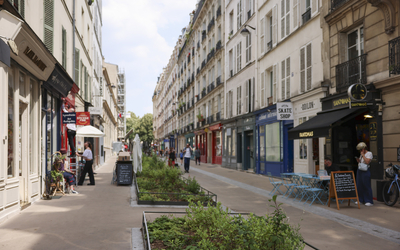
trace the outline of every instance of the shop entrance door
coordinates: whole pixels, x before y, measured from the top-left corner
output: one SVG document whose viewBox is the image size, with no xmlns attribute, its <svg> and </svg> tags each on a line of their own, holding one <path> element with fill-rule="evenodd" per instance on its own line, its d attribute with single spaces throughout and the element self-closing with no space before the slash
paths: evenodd
<svg viewBox="0 0 400 250">
<path fill-rule="evenodd" d="M 27 157 L 28 153 L 27 148 L 28 142 L 27 144 L 28 134 L 28 121 L 27 117 L 28 113 L 27 108 L 28 105 L 20 101 L 19 106 L 19 123 L 18 146 L 18 151 L 19 173 L 19 189 L 20 205 L 23 209 L 25 207 L 29 204 L 28 193 L 28 164 Z"/>
</svg>

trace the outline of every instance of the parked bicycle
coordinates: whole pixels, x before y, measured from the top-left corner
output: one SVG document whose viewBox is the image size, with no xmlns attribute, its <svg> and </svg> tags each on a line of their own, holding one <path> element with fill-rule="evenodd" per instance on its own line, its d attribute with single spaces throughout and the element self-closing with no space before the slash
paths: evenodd
<svg viewBox="0 0 400 250">
<path fill-rule="evenodd" d="M 400 166 L 398 165 L 393 165 L 391 162 L 385 172 L 386 177 L 392 180 L 390 181 L 385 183 L 383 190 L 383 199 L 386 205 L 391 206 L 393 206 L 397 201 L 399 197 L 400 189 L 400 178 L 399 180 Z"/>
</svg>

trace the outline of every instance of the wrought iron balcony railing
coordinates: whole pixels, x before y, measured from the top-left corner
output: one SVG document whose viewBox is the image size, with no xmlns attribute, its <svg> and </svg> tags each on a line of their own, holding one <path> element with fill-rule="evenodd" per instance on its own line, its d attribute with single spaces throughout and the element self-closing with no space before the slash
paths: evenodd
<svg viewBox="0 0 400 250">
<path fill-rule="evenodd" d="M 203 89 L 201 94 L 202 96 L 203 99 L 206 95 L 206 89 Z"/>
<path fill-rule="evenodd" d="M 216 13 L 216 18 L 218 19 L 221 15 L 221 6 L 219 6 Z"/>
<path fill-rule="evenodd" d="M 202 40 L 203 42 L 206 38 L 206 30 L 203 30 L 202 33 Z"/>
<path fill-rule="evenodd" d="M 197 74 L 201 73 L 200 72 L 200 67 L 198 67 L 196 73 Z"/>
<path fill-rule="evenodd" d="M 214 16 L 210 21 L 208 25 L 208 29 L 207 27 L 208 32 L 211 30 L 215 23 L 215 21 Z"/>
<path fill-rule="evenodd" d="M 302 23 L 303 25 L 308 21 L 311 19 L 311 8 L 308 8 L 305 13 L 302 14 Z"/>
<path fill-rule="evenodd" d="M 221 76 L 218 76 L 216 80 L 216 86 L 218 86 L 222 83 L 221 78 Z"/>
<path fill-rule="evenodd" d="M 203 60 L 201 65 L 201 69 L 203 69 L 204 68 L 206 64 L 206 60 Z"/>
<path fill-rule="evenodd" d="M 216 121 L 222 120 L 221 119 L 221 112 L 217 112 L 219 113 L 216 113 Z"/>
<path fill-rule="evenodd" d="M 217 51 L 222 48 L 222 44 L 221 40 L 219 40 L 216 45 L 216 51 Z"/>
<path fill-rule="evenodd" d="M 192 98 L 191 101 L 191 106 L 194 107 L 194 98 Z"/>
<path fill-rule="evenodd" d="M 350 0 L 331 0 L 331 12 L 342 6 L 344 4 Z"/>
<path fill-rule="evenodd" d="M 366 84 L 367 79 L 366 74 L 366 54 L 365 54 L 338 65 L 336 67 L 336 88 L 337 92 L 342 92 L 346 91 L 349 86 L 356 83 Z"/>
<path fill-rule="evenodd" d="M 251 18 L 252 14 L 251 15 L 251 11 L 250 9 L 247 13 L 247 20 L 249 20 Z"/>
<path fill-rule="evenodd" d="M 392 75 L 396 75 L 400 74 L 400 36 L 390 41 L 389 42 L 389 77 Z"/>
</svg>

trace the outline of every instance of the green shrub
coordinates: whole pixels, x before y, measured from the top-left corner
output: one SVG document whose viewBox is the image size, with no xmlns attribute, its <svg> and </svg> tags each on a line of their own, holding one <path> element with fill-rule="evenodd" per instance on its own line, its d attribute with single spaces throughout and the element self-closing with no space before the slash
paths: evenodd
<svg viewBox="0 0 400 250">
<path fill-rule="evenodd" d="M 148 224 L 149 233 L 151 242 L 163 243 L 166 249 L 246 249 L 275 249 L 279 250 L 294 249 L 304 249 L 303 239 L 299 232 L 300 226 L 294 227 L 290 225 L 284 212 L 276 202 L 276 195 L 272 200 L 275 211 L 271 214 L 264 216 L 258 216 L 251 214 L 246 218 L 240 215 L 236 216 L 231 216 L 227 209 L 223 209 L 220 203 L 215 207 L 204 208 L 200 202 L 196 204 L 191 202 L 188 209 L 186 210 L 187 214 L 184 218 L 178 218 L 163 216 Z"/>
</svg>

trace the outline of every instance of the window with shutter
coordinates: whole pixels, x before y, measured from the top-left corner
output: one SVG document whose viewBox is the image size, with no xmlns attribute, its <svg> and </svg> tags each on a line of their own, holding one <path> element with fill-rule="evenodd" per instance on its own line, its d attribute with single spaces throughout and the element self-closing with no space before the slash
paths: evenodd
<svg viewBox="0 0 400 250">
<path fill-rule="evenodd" d="M 237 30 L 239 30 L 242 25 L 242 0 L 239 0 L 237 6 Z"/>
<path fill-rule="evenodd" d="M 248 34 L 246 37 L 246 63 L 250 62 L 251 60 L 251 34 Z"/>
<path fill-rule="evenodd" d="M 265 26 L 264 28 L 265 24 L 264 19 L 263 17 L 260 21 L 260 33 L 261 31 L 260 38 L 261 54 L 265 53 Z"/>
<path fill-rule="evenodd" d="M 290 76 L 291 72 L 290 67 L 290 57 L 286 59 L 286 99 L 290 98 Z"/>
<path fill-rule="evenodd" d="M 308 44 L 306 48 L 307 52 L 307 65 L 306 63 L 307 71 L 307 90 L 311 90 L 312 86 L 312 44 L 310 44 L 312 43 Z"/>
<path fill-rule="evenodd" d="M 286 71 L 285 61 L 284 59 L 281 63 L 281 100 L 284 100 L 285 98 L 285 84 L 286 86 L 285 81 L 286 75 L 285 71 Z"/>
<path fill-rule="evenodd" d="M 300 49 L 300 86 L 301 84 L 300 89 L 301 93 L 305 92 L 305 81 L 306 83 L 305 76 L 305 49 L 304 47 Z"/>
<path fill-rule="evenodd" d="M 84 66 L 84 91 L 85 92 L 84 95 L 86 101 L 88 101 L 88 80 L 87 76 L 88 76 L 87 72 L 87 68 Z"/>
<path fill-rule="evenodd" d="M 290 0 L 281 0 L 281 40 L 290 34 Z"/>
<path fill-rule="evenodd" d="M 293 0 L 293 30 L 297 29 L 299 25 L 299 0 Z"/>
<path fill-rule="evenodd" d="M 319 0 L 312 0 L 312 7 L 311 5 L 312 11 L 311 9 L 312 13 L 312 16 L 316 15 L 318 13 L 319 9 Z"/>
<path fill-rule="evenodd" d="M 281 88 L 282 100 L 284 100 L 290 98 L 290 73 L 291 75 L 290 66 L 290 57 L 281 62 L 282 71 L 281 74 L 282 79 L 281 80 Z"/>
<path fill-rule="evenodd" d="M 273 29 L 272 30 L 272 40 L 273 46 L 276 46 L 278 39 L 277 40 L 278 32 L 277 24 L 278 12 L 278 8 L 276 4 L 273 8 L 272 21 L 273 19 L 272 25 Z"/>
<path fill-rule="evenodd" d="M 266 106 L 265 95 L 265 72 L 262 72 L 261 75 L 260 79 L 261 77 L 261 105 L 262 107 Z"/>
<path fill-rule="evenodd" d="M 63 66 L 66 71 L 67 69 L 67 38 L 66 31 L 63 26 L 62 29 L 62 66 Z"/>
<path fill-rule="evenodd" d="M 44 0 L 44 43 L 51 53 L 53 53 L 53 45 L 54 25 L 54 0 Z"/>
<path fill-rule="evenodd" d="M 237 45 L 236 50 L 236 58 L 237 62 L 236 67 L 237 65 L 236 69 L 236 73 L 237 72 L 241 70 L 241 49 L 242 45 L 241 47 L 242 43 L 240 41 Z"/>
<path fill-rule="evenodd" d="M 240 85 L 237 89 L 237 115 L 240 115 L 241 113 L 241 87 Z"/>
<path fill-rule="evenodd" d="M 229 91 L 226 95 L 226 101 L 225 99 L 226 104 L 226 108 L 225 113 L 226 111 L 226 117 L 229 118 L 229 111 L 228 113 L 229 107 L 229 102 L 228 104 L 229 96 Z"/>
<path fill-rule="evenodd" d="M 251 81 L 246 81 L 245 86 L 245 92 L 246 90 L 245 96 L 246 94 L 245 99 L 245 112 L 248 113 L 249 111 L 249 106 L 250 102 L 249 104 L 250 87 Z"/>
<path fill-rule="evenodd" d="M 272 92 L 273 96 L 273 102 L 276 103 L 277 101 L 277 82 L 278 68 L 278 64 L 275 64 L 273 67 L 273 94 Z"/>
</svg>

